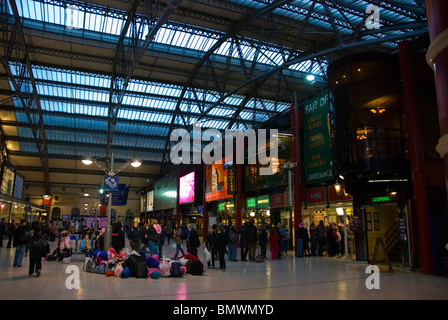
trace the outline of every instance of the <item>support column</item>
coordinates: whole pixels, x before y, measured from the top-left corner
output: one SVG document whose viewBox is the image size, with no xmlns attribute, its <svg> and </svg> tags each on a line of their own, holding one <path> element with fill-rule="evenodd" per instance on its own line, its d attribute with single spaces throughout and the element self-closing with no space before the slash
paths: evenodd
<svg viewBox="0 0 448 320">
<path fill-rule="evenodd" d="M 431 230 L 427 192 L 427 185 L 425 165 L 421 132 L 421 126 L 419 120 L 419 111 L 414 70 L 413 66 L 411 49 L 409 41 L 401 41 L 398 46 L 403 92 L 404 109 L 406 114 L 406 122 L 408 130 L 408 140 L 412 172 L 413 194 L 416 212 L 416 231 L 418 247 L 419 267 L 421 273 L 430 274 L 434 273 L 433 251 L 431 239 Z"/>
<path fill-rule="evenodd" d="M 444 172 L 446 185 L 448 194 L 448 18 L 448 1 L 444 0 L 427 0 L 426 4 L 431 45 L 427 53 L 427 62 L 434 71 L 435 77 L 435 81 L 438 103 L 438 108 L 441 136 L 436 149 L 444 160 Z"/>
<path fill-rule="evenodd" d="M 236 164 L 236 172 L 237 176 L 236 180 L 237 186 L 236 188 L 237 192 L 235 201 L 236 213 L 236 218 L 235 227 L 238 232 L 242 226 L 242 212 L 245 200 L 244 187 L 244 173 L 243 175 L 244 166 L 241 164 Z M 239 247 L 239 242 L 238 245 Z"/>
<path fill-rule="evenodd" d="M 300 129 L 299 113 L 298 111 L 297 100 L 295 104 L 291 104 L 290 109 L 291 116 L 292 138 L 292 160 L 294 164 L 293 171 L 293 195 L 294 203 L 293 207 L 294 211 L 294 220 L 293 227 L 294 237 L 293 235 L 294 243 L 294 250 L 296 256 L 297 254 L 297 243 L 296 232 L 297 232 L 299 223 L 302 221 L 302 195 L 304 186 L 302 183 L 300 176 L 300 135 L 299 137 Z"/>
</svg>

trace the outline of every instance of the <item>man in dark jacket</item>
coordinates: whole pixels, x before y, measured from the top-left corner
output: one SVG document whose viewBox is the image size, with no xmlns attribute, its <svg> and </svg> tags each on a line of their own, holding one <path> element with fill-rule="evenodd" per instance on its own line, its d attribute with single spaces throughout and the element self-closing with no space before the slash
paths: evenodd
<svg viewBox="0 0 448 320">
<path fill-rule="evenodd" d="M 131 249 L 137 252 L 139 252 L 141 248 L 141 240 L 143 232 L 139 225 L 137 221 L 135 221 L 132 227 L 127 231 L 128 238 L 130 242 Z"/>
<path fill-rule="evenodd" d="M 243 225 L 238 232 L 240 239 L 239 239 L 241 250 L 241 260 L 243 261 L 247 261 L 247 258 L 246 260 L 248 250 L 247 243 L 247 233 L 248 223 L 246 220 Z"/>
<path fill-rule="evenodd" d="M 258 233 L 256 225 L 255 227 L 255 222 L 252 218 L 249 222 L 247 230 L 247 243 L 248 249 L 249 261 L 255 261 L 255 257 L 256 247 L 258 239 Z"/>
<path fill-rule="evenodd" d="M 319 256 L 323 256 L 323 253 L 326 241 L 326 229 L 322 220 L 320 220 L 318 225 L 316 228 L 315 235 L 317 239 L 318 243 L 318 254 Z"/>
<path fill-rule="evenodd" d="M 187 229 L 188 227 L 189 234 L 188 232 L 187 244 L 187 248 L 188 252 L 196 256 L 197 258 L 198 254 L 198 250 L 200 245 L 200 242 L 198 234 L 193 225 L 194 224 L 188 224 Z"/>
<path fill-rule="evenodd" d="M 15 255 L 13 265 L 15 267 L 21 267 L 22 265 L 23 258 L 25 254 L 27 245 L 28 244 L 29 236 L 30 229 L 28 228 L 27 223 L 25 219 L 22 219 L 19 226 L 14 230 L 13 237 L 13 246 L 15 249 Z"/>
</svg>

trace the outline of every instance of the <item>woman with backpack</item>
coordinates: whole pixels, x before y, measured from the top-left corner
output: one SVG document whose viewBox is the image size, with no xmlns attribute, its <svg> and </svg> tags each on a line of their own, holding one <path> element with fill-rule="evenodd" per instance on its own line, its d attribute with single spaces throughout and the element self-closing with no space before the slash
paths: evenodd
<svg viewBox="0 0 448 320">
<path fill-rule="evenodd" d="M 25 258 L 28 254 L 28 250 L 30 252 L 29 257 L 29 276 L 33 275 L 36 272 L 38 278 L 40 276 L 42 267 L 42 262 L 41 260 L 44 255 L 49 252 L 49 247 L 48 243 L 42 234 L 41 228 L 36 228 L 33 235 L 30 240 L 26 247 Z"/>
</svg>

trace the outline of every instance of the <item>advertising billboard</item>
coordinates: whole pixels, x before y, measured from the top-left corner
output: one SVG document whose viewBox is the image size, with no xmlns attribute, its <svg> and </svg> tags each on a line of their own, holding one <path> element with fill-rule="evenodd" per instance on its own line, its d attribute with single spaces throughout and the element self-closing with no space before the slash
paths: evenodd
<svg viewBox="0 0 448 320">
<path fill-rule="evenodd" d="M 304 146 L 305 168 L 305 176 L 307 183 L 311 183 L 327 181 L 333 179 L 332 155 L 330 141 L 330 126 L 329 101 L 328 92 L 323 92 L 303 104 Z"/>
<path fill-rule="evenodd" d="M 195 194 L 194 192 L 195 190 L 195 172 L 193 172 L 181 177 L 179 180 L 179 203 L 182 204 L 189 203 L 193 203 Z"/>
</svg>

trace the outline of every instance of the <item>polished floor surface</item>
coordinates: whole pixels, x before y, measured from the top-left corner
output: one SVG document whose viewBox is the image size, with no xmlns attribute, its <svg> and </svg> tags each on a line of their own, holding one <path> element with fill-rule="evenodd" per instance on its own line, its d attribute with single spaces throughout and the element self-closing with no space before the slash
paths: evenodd
<svg viewBox="0 0 448 320">
<path fill-rule="evenodd" d="M 157 300 L 314 300 L 439 300 L 448 299 L 448 278 L 427 275 L 395 268 L 393 273 L 388 272 L 387 268 L 381 266 L 378 280 L 379 288 L 369 289 L 367 285 L 370 274 L 366 273 L 367 263 L 346 263 L 343 258 L 315 257 L 294 257 L 291 251 L 286 259 L 273 261 L 269 259 L 262 263 L 235 261 L 227 261 L 227 272 L 216 269 L 207 269 L 203 276 L 186 275 L 182 278 L 139 279 L 135 278 L 123 279 L 81 271 L 84 259 L 82 254 L 74 254 L 71 265 L 53 261 L 44 261 L 40 277 L 28 276 L 29 258 L 24 258 L 22 267 L 12 267 L 15 249 L 9 249 L 2 247 L 0 251 L 0 300 L 140 300 L 144 299 Z M 72 265 L 79 267 L 79 289 L 70 289 L 69 277 L 75 275 L 67 268 Z M 163 253 L 168 256 L 174 255 L 175 245 L 164 245 Z"/>
</svg>

